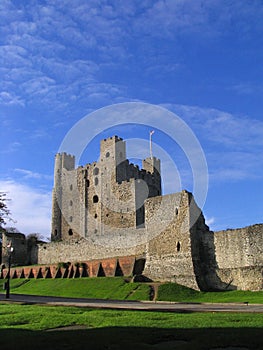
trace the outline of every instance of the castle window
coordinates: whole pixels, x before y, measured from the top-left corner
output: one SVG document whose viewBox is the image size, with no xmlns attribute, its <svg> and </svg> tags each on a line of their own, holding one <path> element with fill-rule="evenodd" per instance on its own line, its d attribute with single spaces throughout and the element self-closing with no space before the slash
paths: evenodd
<svg viewBox="0 0 263 350">
<path fill-rule="evenodd" d="M 73 220 L 72 216 L 70 216 L 69 219 L 70 222 L 74 221 Z"/>
<path fill-rule="evenodd" d="M 54 231 L 54 236 L 57 236 L 58 232 L 56 228 Z"/>
<path fill-rule="evenodd" d="M 94 175 L 98 175 L 99 173 L 99 169 L 97 166 L 95 169 L 94 167 L 93 173 Z"/>
<path fill-rule="evenodd" d="M 96 220 L 97 216 L 97 213 L 95 213 L 94 217 Z"/>
<path fill-rule="evenodd" d="M 106 154 L 106 158 L 107 158 L 111 155 L 110 154 L 108 151 Z"/>
<path fill-rule="evenodd" d="M 177 252 L 179 252 L 181 248 L 181 245 L 179 241 L 177 243 L 176 249 L 177 247 Z"/>
<path fill-rule="evenodd" d="M 87 178 L 86 182 L 86 186 L 89 187 L 90 186 L 90 182 Z"/>
<path fill-rule="evenodd" d="M 176 206 L 175 211 L 175 215 L 178 215 L 178 208 Z"/>
<path fill-rule="evenodd" d="M 73 185 L 71 183 L 70 188 L 71 192 L 73 189 Z"/>
<path fill-rule="evenodd" d="M 98 179 L 96 176 L 94 181 L 95 185 L 98 185 L 99 180 Z"/>
<path fill-rule="evenodd" d="M 69 236 L 72 236 L 73 234 L 73 233 L 72 229 L 69 229 L 68 232 Z"/>
<path fill-rule="evenodd" d="M 93 198 L 93 203 L 98 203 L 99 199 L 97 195 L 94 195 Z"/>
<path fill-rule="evenodd" d="M 69 204 L 70 204 L 71 207 L 73 204 L 72 200 L 71 199 Z"/>
</svg>

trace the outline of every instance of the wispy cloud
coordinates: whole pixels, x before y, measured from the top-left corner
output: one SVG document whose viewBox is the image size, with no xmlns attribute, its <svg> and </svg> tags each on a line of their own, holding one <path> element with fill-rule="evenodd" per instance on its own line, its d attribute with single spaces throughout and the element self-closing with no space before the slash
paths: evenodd
<svg viewBox="0 0 263 350">
<path fill-rule="evenodd" d="M 216 220 L 215 221 L 215 217 L 206 217 L 205 220 L 207 225 L 209 226 L 214 225 Z"/>
<path fill-rule="evenodd" d="M 249 19 L 253 19 L 254 31 L 261 23 L 262 7 L 256 2 L 248 4 L 241 2 L 222 5 L 218 0 L 207 2 L 200 0 L 173 1 L 169 0 L 116 2 L 109 3 L 94 1 L 74 1 L 74 7 L 69 0 L 57 1 L 47 1 L 43 4 L 33 1 L 17 6 L 7 0 L 1 2 L 0 13 L 1 29 L 0 64 L 3 75 L 2 82 L 3 89 L 0 96 L 0 104 L 48 104 L 50 109 L 58 110 L 66 107 L 69 101 L 83 101 L 81 96 L 85 95 L 89 106 L 94 96 L 95 106 L 115 102 L 126 95 L 126 86 L 114 84 L 111 86 L 117 89 L 113 95 L 109 81 L 105 82 L 99 68 L 132 64 L 137 58 L 137 54 L 145 58 L 141 61 L 145 74 L 173 71 L 181 67 L 182 61 L 179 52 L 176 48 L 176 41 L 178 37 L 191 35 L 194 41 L 197 34 L 199 39 L 221 35 L 232 26 L 233 18 L 241 23 L 248 36 L 251 28 Z M 165 58 L 170 49 L 163 53 L 164 60 L 155 61 L 156 45 L 151 42 L 157 38 L 164 38 L 170 40 L 175 54 L 174 61 L 168 65 Z M 99 92 L 90 92 L 90 85 L 99 85 Z M 128 48 L 133 46 L 135 41 L 137 50 L 133 52 Z M 239 91 L 242 87 L 235 86 Z"/>
<path fill-rule="evenodd" d="M 17 96 L 11 92 L 5 91 L 1 91 L 0 94 L 0 104 L 9 106 L 13 105 L 17 105 L 24 106 L 24 102 L 22 98 L 18 96 Z"/>
<path fill-rule="evenodd" d="M 238 116 L 218 110 L 209 108 L 202 108 L 197 106 L 175 105 L 167 106 L 188 123 L 192 128 L 203 146 L 206 155 L 211 181 L 228 181 L 226 180 L 237 181 L 247 179 L 258 179 L 262 177 L 263 158 L 258 156 L 263 150 L 263 121 L 254 119 L 244 116 Z"/>
<path fill-rule="evenodd" d="M 229 87 L 228 89 L 233 91 L 237 93 L 239 95 L 247 95 L 258 94 L 262 94 L 263 92 L 263 85 L 256 84 L 249 82 L 240 82 L 242 83 L 235 84 Z"/>
<path fill-rule="evenodd" d="M 54 177 L 53 176 L 39 173 L 31 171 L 31 170 L 16 168 L 14 171 L 21 174 L 24 178 L 25 179 L 39 179 L 50 180 Z"/>
<path fill-rule="evenodd" d="M 22 145 L 20 142 L 14 141 L 15 142 L 8 143 L 5 147 L 4 149 L 0 149 L 0 154 L 7 154 L 15 152 L 17 152 Z"/>
</svg>

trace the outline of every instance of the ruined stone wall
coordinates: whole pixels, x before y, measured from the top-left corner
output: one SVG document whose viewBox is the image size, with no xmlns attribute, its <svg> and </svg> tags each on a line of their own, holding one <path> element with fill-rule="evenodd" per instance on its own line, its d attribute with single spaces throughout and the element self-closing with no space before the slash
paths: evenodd
<svg viewBox="0 0 263 350">
<path fill-rule="evenodd" d="M 257 224 L 243 228 L 216 232 L 214 234 L 216 259 L 218 266 L 217 274 L 226 283 L 233 285 L 238 289 L 247 290 L 263 290 L 263 224 Z"/>
<path fill-rule="evenodd" d="M 166 281 L 173 281 L 191 288 L 199 289 L 195 275 L 191 251 L 191 239 L 189 227 L 189 194 L 185 190 L 180 193 L 158 197 L 147 200 L 145 204 L 146 220 L 146 227 L 149 240 L 147 246 L 146 263 L 144 273 L 149 277 L 155 280 Z"/>
<path fill-rule="evenodd" d="M 216 259 L 218 264 L 218 268 L 235 268 L 251 266 L 263 266 L 263 223 L 255 225 L 237 229 L 232 229 L 223 231 L 219 231 L 214 233 L 215 238 L 216 254 Z"/>
<path fill-rule="evenodd" d="M 21 265 L 29 263 L 29 257 L 27 253 L 27 243 L 25 235 L 20 233 L 3 233 L 2 236 L 2 263 L 6 265 L 8 265 L 9 256 L 10 252 L 10 246 L 12 246 L 13 250 L 13 252 L 11 252 L 11 264 L 14 265 Z"/>
</svg>

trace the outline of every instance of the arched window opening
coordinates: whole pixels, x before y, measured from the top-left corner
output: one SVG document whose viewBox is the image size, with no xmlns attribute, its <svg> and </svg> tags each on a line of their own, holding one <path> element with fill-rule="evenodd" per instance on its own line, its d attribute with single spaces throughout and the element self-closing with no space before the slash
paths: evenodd
<svg viewBox="0 0 263 350">
<path fill-rule="evenodd" d="M 97 213 L 95 213 L 94 217 L 96 220 L 97 216 Z"/>
<path fill-rule="evenodd" d="M 175 215 L 178 215 L 178 208 L 176 206 L 175 211 Z"/>
<path fill-rule="evenodd" d="M 73 201 L 71 199 L 69 204 L 71 205 L 69 206 L 73 206 Z"/>
<path fill-rule="evenodd" d="M 94 175 L 98 175 L 99 173 L 99 169 L 97 166 L 95 169 L 94 167 L 93 173 Z"/>
<path fill-rule="evenodd" d="M 86 182 L 86 186 L 89 187 L 90 186 L 90 182 L 87 178 Z"/>
<path fill-rule="evenodd" d="M 94 181 L 95 185 L 98 185 L 99 180 L 98 179 L 96 176 Z"/>
<path fill-rule="evenodd" d="M 70 188 L 71 192 L 73 189 L 73 185 L 71 183 Z"/>
<path fill-rule="evenodd" d="M 93 203 L 98 203 L 99 199 L 97 195 L 94 195 L 93 198 Z"/>
<path fill-rule="evenodd" d="M 107 152 L 106 154 L 106 158 L 108 158 L 110 156 L 110 152 Z"/>
<path fill-rule="evenodd" d="M 69 236 L 72 236 L 73 234 L 73 233 L 72 229 L 69 229 L 68 232 Z"/>
<path fill-rule="evenodd" d="M 179 252 L 181 248 L 181 245 L 179 241 L 178 240 L 177 244 L 176 248 L 177 246 L 177 252 Z"/>
<path fill-rule="evenodd" d="M 57 236 L 58 232 L 56 228 L 54 231 L 54 236 Z"/>
</svg>

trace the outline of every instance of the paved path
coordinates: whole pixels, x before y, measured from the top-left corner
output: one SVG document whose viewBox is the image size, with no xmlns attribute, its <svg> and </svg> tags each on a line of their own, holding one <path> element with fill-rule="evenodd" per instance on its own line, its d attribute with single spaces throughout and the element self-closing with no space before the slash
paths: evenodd
<svg viewBox="0 0 263 350">
<path fill-rule="evenodd" d="M 39 296 L 27 295 L 11 294 L 10 299 L 6 299 L 4 294 L 0 294 L 0 301 L 15 302 L 31 304 L 44 304 L 51 305 L 72 306 L 92 308 L 102 308 L 117 309 L 155 311 L 184 313 L 191 312 L 240 312 L 259 313 L 263 313 L 263 304 L 255 304 L 235 303 L 181 303 L 169 302 L 127 301 L 108 300 L 98 299 L 71 298 L 55 297 Z"/>
</svg>

